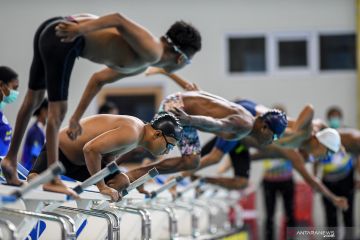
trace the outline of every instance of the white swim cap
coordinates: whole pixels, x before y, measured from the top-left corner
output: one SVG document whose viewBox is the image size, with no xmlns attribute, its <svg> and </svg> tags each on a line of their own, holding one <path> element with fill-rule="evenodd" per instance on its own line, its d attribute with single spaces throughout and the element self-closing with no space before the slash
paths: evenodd
<svg viewBox="0 0 360 240">
<path fill-rule="evenodd" d="M 334 129 L 330 128 L 326 128 L 316 133 L 316 137 L 320 143 L 335 153 L 339 151 L 341 144 L 341 139 L 339 133 Z"/>
</svg>

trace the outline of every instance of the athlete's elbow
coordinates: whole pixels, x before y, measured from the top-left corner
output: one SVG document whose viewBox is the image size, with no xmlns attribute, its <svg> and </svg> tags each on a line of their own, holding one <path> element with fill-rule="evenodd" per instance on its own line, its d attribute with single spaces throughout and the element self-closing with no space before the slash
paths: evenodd
<svg viewBox="0 0 360 240">
<path fill-rule="evenodd" d="M 124 17 L 121 13 L 117 12 L 115 13 L 114 13 L 110 15 L 112 20 L 112 22 L 116 24 L 116 29 L 117 27 L 118 31 L 123 32 L 125 30 L 124 25 Z"/>
<path fill-rule="evenodd" d="M 91 78 L 90 81 L 94 87 L 100 89 L 106 84 L 110 83 L 111 81 L 103 77 L 101 73 L 99 72 L 95 73 L 94 73 Z"/>
<path fill-rule="evenodd" d="M 90 156 L 99 155 L 98 151 L 96 149 L 91 143 L 88 143 L 84 145 L 83 149 L 83 153 L 86 159 L 87 156 Z"/>
<path fill-rule="evenodd" d="M 312 188 L 317 191 L 319 190 L 319 185 L 318 181 L 316 177 L 308 177 L 310 178 L 305 178 L 305 182 Z"/>
<path fill-rule="evenodd" d="M 306 113 L 307 116 L 312 119 L 314 115 L 314 108 L 312 104 L 307 104 L 304 108 L 303 112 Z"/>
</svg>

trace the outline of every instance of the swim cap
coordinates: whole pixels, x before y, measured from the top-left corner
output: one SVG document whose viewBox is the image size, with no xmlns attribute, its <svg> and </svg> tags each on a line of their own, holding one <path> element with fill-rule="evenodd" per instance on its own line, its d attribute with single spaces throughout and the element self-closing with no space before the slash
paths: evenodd
<svg viewBox="0 0 360 240">
<path fill-rule="evenodd" d="M 316 133 L 316 137 L 321 144 L 335 153 L 339 151 L 341 144 L 341 139 L 339 133 L 334 129 L 330 128 L 326 128 Z"/>
<path fill-rule="evenodd" d="M 164 135 L 176 139 L 178 142 L 182 137 L 182 127 L 178 119 L 172 114 L 168 112 L 159 112 L 150 123 L 153 128 L 157 130 L 161 130 Z"/>
<path fill-rule="evenodd" d="M 288 123 L 287 118 L 285 113 L 280 111 L 281 110 L 273 109 L 271 110 L 270 110 L 261 116 L 261 117 L 267 124 L 274 134 L 274 140 L 278 139 L 283 133 L 284 132 L 286 128 Z"/>
</svg>

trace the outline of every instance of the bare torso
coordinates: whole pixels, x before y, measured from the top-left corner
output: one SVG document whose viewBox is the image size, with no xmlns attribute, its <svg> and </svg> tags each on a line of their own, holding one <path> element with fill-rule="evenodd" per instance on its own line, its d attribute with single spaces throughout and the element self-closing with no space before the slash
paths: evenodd
<svg viewBox="0 0 360 240">
<path fill-rule="evenodd" d="M 145 71 L 149 64 L 143 61 L 135 52 L 122 36 L 116 28 L 108 28 L 88 33 L 84 35 L 85 39 L 85 46 L 81 55 L 83 57 L 93 62 L 106 65 L 110 68 L 119 72 L 126 74 L 136 73 L 140 72 Z M 85 22 L 98 17 L 96 16 L 92 16 L 86 17 L 80 16 L 72 16 L 78 22 Z"/>
<path fill-rule="evenodd" d="M 77 165 L 84 165 L 85 161 L 83 152 L 83 148 L 85 144 L 102 134 L 111 130 L 115 129 L 119 131 L 119 134 L 126 134 L 126 128 L 130 126 L 131 127 L 139 128 L 139 132 L 143 130 L 144 124 L 142 121 L 134 117 L 129 116 L 113 115 L 97 115 L 82 119 L 80 123 L 84 132 L 74 141 L 69 139 L 66 133 L 67 128 L 61 129 L 59 136 L 59 146 L 67 158 L 73 163 Z M 128 146 L 126 150 L 121 146 L 120 146 L 103 156 L 104 157 L 114 157 L 118 154 L 130 151 Z M 137 147 L 136 143 L 133 148 Z"/>
<path fill-rule="evenodd" d="M 231 115 L 240 115 L 252 117 L 252 116 L 246 109 L 241 106 L 237 104 L 215 95 L 213 95 L 204 91 L 190 91 L 182 93 L 182 97 L 184 104 L 184 108 L 185 112 L 191 115 L 197 115 L 208 116 L 216 118 L 224 118 Z"/>
<path fill-rule="evenodd" d="M 223 129 L 220 131 L 215 132 L 213 131 L 208 131 L 216 134 L 216 135 L 228 140 L 237 139 L 241 139 L 248 135 L 252 130 L 255 119 L 251 114 L 251 113 L 241 106 L 237 104 L 215 95 L 202 91 L 190 91 L 182 93 L 182 99 L 184 103 L 184 109 L 187 114 L 192 115 L 196 115 L 212 117 L 218 119 L 224 119 L 226 118 L 228 122 L 231 122 L 231 126 L 227 125 L 228 129 Z M 203 131 L 207 131 L 207 129 L 202 129 Z"/>
</svg>

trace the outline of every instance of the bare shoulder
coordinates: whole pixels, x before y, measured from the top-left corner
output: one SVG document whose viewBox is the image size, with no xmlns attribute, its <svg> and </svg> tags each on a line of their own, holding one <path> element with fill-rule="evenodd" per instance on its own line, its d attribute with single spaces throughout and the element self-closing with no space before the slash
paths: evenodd
<svg viewBox="0 0 360 240">
<path fill-rule="evenodd" d="M 360 134 L 360 130 L 353 128 L 337 128 L 339 129 L 335 129 L 341 134 L 347 134 L 358 135 Z"/>
<path fill-rule="evenodd" d="M 341 136 L 342 140 L 343 138 L 347 138 L 350 139 L 354 141 L 359 141 L 360 143 L 360 130 L 351 128 L 340 128 L 342 129 L 337 129 L 337 130 Z"/>
<path fill-rule="evenodd" d="M 245 112 L 242 114 L 236 114 L 228 116 L 227 118 L 229 122 L 230 123 L 231 123 L 234 129 L 234 130 L 241 131 L 247 131 L 245 130 L 251 131 L 251 130 L 253 127 L 254 122 L 254 118 L 252 115 Z"/>
<path fill-rule="evenodd" d="M 222 120 L 225 128 L 228 130 L 221 133 L 218 133 L 217 135 L 227 140 L 238 140 L 242 139 L 250 134 L 251 131 L 253 126 L 253 121 L 250 119 L 245 118 L 236 114 L 238 115 L 231 115 L 227 117 L 228 118 Z"/>
</svg>

